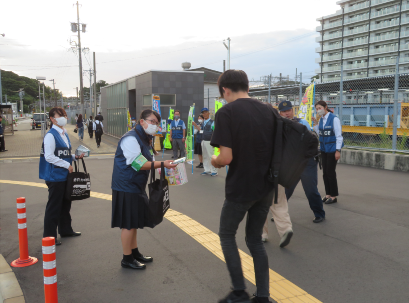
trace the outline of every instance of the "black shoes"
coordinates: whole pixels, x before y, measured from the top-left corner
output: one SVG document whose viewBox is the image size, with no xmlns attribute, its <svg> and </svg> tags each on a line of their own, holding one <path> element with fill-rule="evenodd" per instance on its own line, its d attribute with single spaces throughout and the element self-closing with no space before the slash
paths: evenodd
<svg viewBox="0 0 409 303">
<path fill-rule="evenodd" d="M 337 202 L 337 198 L 334 199 L 330 198 L 328 199 L 323 203 L 328 204 L 338 203 Z"/>
<path fill-rule="evenodd" d="M 279 246 L 281 248 L 282 248 L 288 245 L 290 242 L 293 235 L 293 231 L 292 230 L 288 230 L 288 231 L 284 233 L 284 234 L 281 238 L 281 240 Z"/>
<path fill-rule="evenodd" d="M 257 297 L 254 293 L 253 297 L 252 297 L 250 302 L 253 303 L 271 303 L 274 302 L 269 299 L 270 298 L 264 297 Z M 277 302 L 275 301 L 274 301 L 275 303 Z"/>
<path fill-rule="evenodd" d="M 123 260 L 121 261 L 121 265 L 123 268 L 138 269 L 145 269 L 146 267 L 146 265 L 134 259 L 133 262 L 128 262 Z"/>
<path fill-rule="evenodd" d="M 73 232 L 69 234 L 62 234 L 61 237 L 72 237 L 81 236 L 81 232 Z"/>
<path fill-rule="evenodd" d="M 320 223 L 324 221 L 326 219 L 322 217 L 314 217 L 316 218 L 312 221 L 315 223 Z"/>
<path fill-rule="evenodd" d="M 271 221 L 274 222 L 274 218 L 272 216 Z"/>
<path fill-rule="evenodd" d="M 55 246 L 59 246 L 63 243 L 61 241 L 55 240 Z"/>
<path fill-rule="evenodd" d="M 325 203 L 328 199 L 326 196 L 322 198 L 322 201 Z"/>
<path fill-rule="evenodd" d="M 0 152 L 5 152 L 9 150 L 7 150 L 0 150 Z"/>
<path fill-rule="evenodd" d="M 218 301 L 220 302 L 217 303 L 251 303 L 249 295 L 244 290 L 241 295 L 237 296 L 232 290 L 224 299 Z"/>
<path fill-rule="evenodd" d="M 202 163 L 197 166 L 195 167 L 198 168 L 204 168 L 203 164 Z"/>
<path fill-rule="evenodd" d="M 153 262 L 153 258 L 149 256 L 145 256 L 141 254 L 137 257 L 135 257 L 135 261 L 136 260 L 140 262 L 145 263 Z"/>
</svg>

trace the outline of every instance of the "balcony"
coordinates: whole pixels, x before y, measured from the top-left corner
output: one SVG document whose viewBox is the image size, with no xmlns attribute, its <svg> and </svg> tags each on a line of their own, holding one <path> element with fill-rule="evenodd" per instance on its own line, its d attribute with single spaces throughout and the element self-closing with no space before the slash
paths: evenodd
<svg viewBox="0 0 409 303">
<path fill-rule="evenodd" d="M 360 50 L 362 51 L 357 51 L 348 53 L 344 53 L 343 58 L 344 59 L 358 57 L 364 56 L 368 56 L 368 51 L 366 50 Z"/>
<path fill-rule="evenodd" d="M 368 39 L 358 39 L 360 40 L 348 41 L 347 41 L 343 43 L 344 47 L 347 47 L 361 45 L 366 44 L 368 43 Z"/>
<path fill-rule="evenodd" d="M 401 21 L 401 24 L 405 24 L 409 23 L 409 17 L 403 17 Z"/>
<path fill-rule="evenodd" d="M 361 74 L 346 76 L 343 77 L 343 80 L 349 80 L 358 79 L 365 78 L 367 77 L 366 72 L 365 74 Z"/>
<path fill-rule="evenodd" d="M 342 37 L 342 31 L 340 32 L 329 34 L 324 34 L 324 35 L 323 39 L 326 40 L 335 39 L 333 38 L 338 38 Z"/>
<path fill-rule="evenodd" d="M 323 26 L 321 25 L 320 25 L 316 27 L 316 31 L 318 31 L 318 32 L 323 30 Z"/>
<path fill-rule="evenodd" d="M 331 50 L 338 49 L 342 48 L 342 43 L 336 43 L 338 44 L 326 45 L 324 46 L 323 49 L 325 51 Z"/>
<path fill-rule="evenodd" d="M 370 60 L 369 66 L 372 67 L 376 67 L 390 65 L 395 65 L 396 63 L 396 59 L 386 59 L 388 60 L 371 61 Z"/>
<path fill-rule="evenodd" d="M 407 3 L 406 3 L 402 5 L 402 7 L 401 11 L 405 11 L 409 9 L 409 4 Z"/>
<path fill-rule="evenodd" d="M 315 59 L 315 63 L 321 63 L 321 59 L 322 60 L 320 56 L 319 58 L 317 58 Z"/>
<path fill-rule="evenodd" d="M 352 18 L 346 19 L 344 22 L 345 25 L 348 24 L 360 21 L 368 20 L 369 18 L 369 13 L 364 15 L 359 15 Z"/>
<path fill-rule="evenodd" d="M 408 37 L 409 37 L 409 31 L 406 31 L 402 30 L 401 33 L 401 37 L 400 35 L 401 38 Z"/>
<path fill-rule="evenodd" d="M 367 62 L 363 62 L 363 63 L 345 64 L 344 65 L 344 70 L 348 70 L 360 68 L 367 68 Z"/>
<path fill-rule="evenodd" d="M 329 29 L 337 27 L 342 26 L 342 20 L 338 20 L 340 21 L 330 23 L 328 24 L 324 24 L 324 29 Z"/>
<path fill-rule="evenodd" d="M 323 82 L 336 81 L 340 81 L 341 78 L 340 75 L 335 76 L 337 77 L 323 77 Z"/>
<path fill-rule="evenodd" d="M 324 62 L 336 60 L 340 60 L 341 58 L 341 54 L 337 55 L 327 56 L 323 56 L 322 61 Z"/>
<path fill-rule="evenodd" d="M 396 0 L 371 0 L 371 6 L 373 6 L 381 4 L 390 2 L 394 2 Z"/>
<path fill-rule="evenodd" d="M 370 54 L 376 54 L 392 52 L 398 51 L 399 46 L 397 45 L 392 45 L 394 46 L 389 46 L 377 48 L 370 49 Z"/>
<path fill-rule="evenodd" d="M 322 46 L 318 47 L 314 50 L 317 52 L 322 52 L 322 47 L 320 47 Z"/>
<path fill-rule="evenodd" d="M 345 30 L 344 32 L 344 36 L 366 32 L 369 30 L 369 26 L 367 25 L 368 26 L 364 26 L 356 28 L 352 30 Z"/>
<path fill-rule="evenodd" d="M 340 71 L 341 69 L 341 65 L 336 65 L 338 66 L 333 66 L 325 67 L 323 68 L 323 72 L 324 72 Z"/>
<path fill-rule="evenodd" d="M 378 73 L 376 73 L 373 71 L 371 71 L 369 75 L 371 76 L 369 77 L 375 77 L 389 75 L 395 75 L 396 72 L 395 71 L 385 70 L 379 70 Z"/>
<path fill-rule="evenodd" d="M 399 32 L 396 32 L 392 34 L 385 34 L 377 36 L 375 36 L 371 37 L 370 42 L 376 42 L 388 40 L 395 39 L 399 38 Z"/>
<path fill-rule="evenodd" d="M 319 43 L 320 41 L 321 43 L 323 39 L 322 35 L 318 35 L 320 36 L 316 37 L 315 41 Z"/>
<path fill-rule="evenodd" d="M 368 2 L 361 3 L 357 5 L 352 6 L 352 7 L 345 8 L 344 13 L 347 13 L 355 11 L 366 8 L 370 7 L 369 6 L 369 1 L 366 1 Z"/>
<path fill-rule="evenodd" d="M 371 18 L 375 18 L 378 17 L 395 13 L 400 12 L 400 6 L 396 7 L 392 7 L 379 11 L 372 11 L 371 14 Z"/>
<path fill-rule="evenodd" d="M 399 26 L 399 19 L 395 19 L 397 20 L 389 21 L 385 21 L 377 24 L 373 22 L 371 24 L 371 30 L 375 30 L 389 27 L 394 26 Z M 407 19 L 409 19 L 408 17 Z"/>
<path fill-rule="evenodd" d="M 407 50 L 409 49 L 409 44 L 401 44 L 400 47 L 400 51 Z"/>
</svg>

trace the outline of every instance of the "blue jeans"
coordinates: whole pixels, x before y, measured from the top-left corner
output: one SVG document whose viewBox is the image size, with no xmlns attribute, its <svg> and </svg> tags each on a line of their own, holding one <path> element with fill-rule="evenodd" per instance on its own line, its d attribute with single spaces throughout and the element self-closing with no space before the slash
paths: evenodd
<svg viewBox="0 0 409 303">
<path fill-rule="evenodd" d="M 262 239 L 263 227 L 268 215 L 269 209 L 272 204 L 274 190 L 261 199 L 244 203 L 239 203 L 226 200 L 224 203 L 221 214 L 219 233 L 222 249 L 232 282 L 234 290 L 245 290 L 245 284 L 242 270 L 241 261 L 238 250 L 235 236 L 240 223 L 247 212 L 246 227 L 246 244 L 250 251 L 253 258 L 255 272 L 257 291 L 257 296 L 262 297 L 269 297 L 269 268 L 268 259 Z"/>
<path fill-rule="evenodd" d="M 80 127 L 82 128 L 78 128 L 78 135 L 79 139 L 83 139 L 84 133 L 84 127 Z"/>
<path fill-rule="evenodd" d="M 308 163 L 303 172 L 300 178 L 304 191 L 309 202 L 310 207 L 316 217 L 320 217 L 325 218 L 325 212 L 323 208 L 323 204 L 322 199 L 317 187 L 318 186 L 317 165 L 318 163 L 312 157 Z M 287 201 L 290 199 L 295 189 L 299 182 L 299 179 L 296 184 L 291 188 L 286 190 Z"/>
</svg>

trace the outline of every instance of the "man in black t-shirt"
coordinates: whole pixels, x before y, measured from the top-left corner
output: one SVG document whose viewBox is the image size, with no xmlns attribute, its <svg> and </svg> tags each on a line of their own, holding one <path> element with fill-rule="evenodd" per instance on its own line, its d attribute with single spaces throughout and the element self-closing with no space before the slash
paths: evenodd
<svg viewBox="0 0 409 303">
<path fill-rule="evenodd" d="M 218 83 L 220 94 L 229 103 L 218 110 L 215 120 L 215 128 L 210 144 L 215 147 L 220 147 L 220 156 L 212 156 L 212 165 L 217 168 L 229 165 L 225 188 L 225 200 L 221 215 L 219 233 L 221 244 L 228 269 L 232 280 L 233 290 L 227 297 L 219 302 L 256 302 L 260 303 L 269 302 L 269 271 L 268 258 L 262 240 L 263 226 L 273 199 L 273 184 L 269 182 L 267 178 L 273 149 L 275 121 L 274 109 L 268 104 L 263 103 L 248 96 L 249 84 L 246 73 L 238 70 L 228 70 L 219 77 Z M 257 290 L 256 296 L 250 300 L 249 296 L 245 291 L 245 286 L 241 263 L 235 237 L 239 225 L 247 213 L 246 232 L 246 242 L 254 261 Z"/>
</svg>

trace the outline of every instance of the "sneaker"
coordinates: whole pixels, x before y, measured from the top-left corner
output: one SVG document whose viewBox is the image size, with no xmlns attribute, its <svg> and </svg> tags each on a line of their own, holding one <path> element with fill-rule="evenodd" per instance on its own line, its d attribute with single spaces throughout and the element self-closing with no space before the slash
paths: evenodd
<svg viewBox="0 0 409 303">
<path fill-rule="evenodd" d="M 203 168 L 203 164 L 198 164 L 200 165 L 196 166 L 196 168 Z"/>
<path fill-rule="evenodd" d="M 214 177 L 218 175 L 218 173 L 211 173 L 211 177 Z"/>
<path fill-rule="evenodd" d="M 240 296 L 236 296 L 232 290 L 224 299 L 217 301 L 220 303 L 251 303 L 249 295 L 244 291 Z"/>
<path fill-rule="evenodd" d="M 211 173 L 209 172 L 205 172 L 201 173 L 201 175 L 209 175 Z"/>
<path fill-rule="evenodd" d="M 292 230 L 288 230 L 290 231 L 285 232 L 281 239 L 279 247 L 280 246 L 282 248 L 288 245 L 289 244 L 291 239 L 293 235 L 293 231 Z"/>
<path fill-rule="evenodd" d="M 268 235 L 263 233 L 262 236 L 262 242 L 267 242 L 268 240 Z"/>
</svg>

